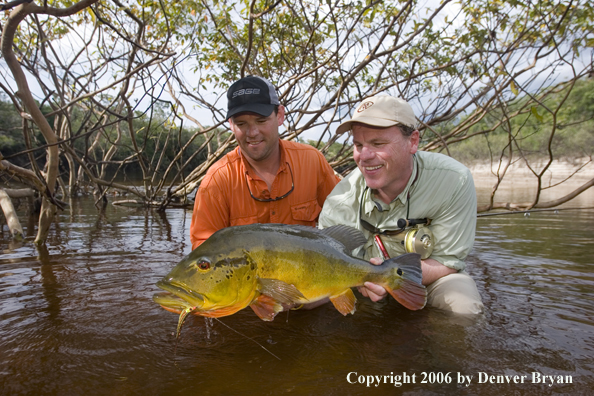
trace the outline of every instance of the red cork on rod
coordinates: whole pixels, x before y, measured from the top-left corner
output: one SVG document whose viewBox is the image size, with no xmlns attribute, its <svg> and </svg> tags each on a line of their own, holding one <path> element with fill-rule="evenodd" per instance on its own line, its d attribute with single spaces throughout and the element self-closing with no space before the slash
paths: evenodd
<svg viewBox="0 0 594 396">
<path fill-rule="evenodd" d="M 379 235 L 375 235 L 374 237 L 376 245 L 380 251 L 383 257 L 382 257 L 384 261 L 389 259 L 390 257 Z"/>
</svg>

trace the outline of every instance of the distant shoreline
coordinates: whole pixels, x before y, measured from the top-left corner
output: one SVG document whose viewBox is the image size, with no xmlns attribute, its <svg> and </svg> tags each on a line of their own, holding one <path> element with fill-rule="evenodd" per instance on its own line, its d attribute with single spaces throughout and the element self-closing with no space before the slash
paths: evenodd
<svg viewBox="0 0 594 396">
<path fill-rule="evenodd" d="M 543 178 L 552 183 L 556 183 L 561 181 L 572 175 L 571 180 L 576 182 L 580 181 L 585 182 L 594 178 L 594 162 L 587 157 L 573 160 L 554 160 L 544 174 Z M 485 179 L 496 181 L 497 168 L 499 164 L 495 161 L 492 165 L 489 161 L 465 164 L 471 170 L 476 183 L 477 179 L 481 181 Z M 535 176 L 522 159 L 512 164 L 506 172 L 505 178 L 524 178 L 535 179 Z M 537 172 L 541 172 L 547 162 L 541 160 L 532 162 L 533 170 Z"/>
<path fill-rule="evenodd" d="M 563 197 L 594 178 L 594 163 L 588 158 L 583 158 L 572 161 L 558 160 L 553 161 L 542 177 L 542 189 L 539 201 L 545 202 Z M 510 166 L 497 190 L 495 197 L 495 202 L 531 202 L 535 197 L 537 189 L 537 179 L 523 161 L 518 161 Z M 467 165 L 473 176 L 479 204 L 484 204 L 488 203 L 491 192 L 497 181 L 497 163 L 492 165 L 488 162 L 478 163 Z M 594 186 L 590 188 L 572 200 L 562 205 L 564 207 L 592 207 L 594 202 Z M 533 162 L 533 169 L 537 172 L 541 172 L 546 162 Z"/>
</svg>

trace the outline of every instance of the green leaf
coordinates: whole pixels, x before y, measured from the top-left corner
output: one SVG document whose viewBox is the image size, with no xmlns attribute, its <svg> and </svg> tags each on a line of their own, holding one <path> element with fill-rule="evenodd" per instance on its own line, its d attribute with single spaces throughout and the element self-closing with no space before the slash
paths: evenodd
<svg viewBox="0 0 594 396">
<path fill-rule="evenodd" d="M 531 110 L 531 112 L 536 118 L 540 123 L 541 121 L 542 123 L 543 119 L 542 115 L 539 114 L 536 106 L 532 106 L 530 110 Z"/>
<path fill-rule="evenodd" d="M 513 94 L 517 96 L 518 94 L 519 93 L 514 81 L 512 80 L 510 84 L 510 88 Z"/>
</svg>

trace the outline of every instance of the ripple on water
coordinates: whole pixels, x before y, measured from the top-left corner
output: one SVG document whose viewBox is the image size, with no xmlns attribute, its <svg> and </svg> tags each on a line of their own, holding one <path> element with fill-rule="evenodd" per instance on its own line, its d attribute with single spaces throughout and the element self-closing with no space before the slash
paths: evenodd
<svg viewBox="0 0 594 396">
<path fill-rule="evenodd" d="M 594 320 L 592 218 L 586 221 L 579 216 L 549 219 L 541 215 L 479 221 L 476 245 L 469 259 L 468 272 L 475 278 L 486 307 L 484 316 L 464 317 L 429 308 L 419 312 L 410 312 L 391 299 L 375 304 L 360 296 L 356 314 L 343 317 L 330 304 L 311 311 L 295 311 L 279 314 L 273 322 L 262 322 L 249 308 L 211 323 L 202 317 L 190 316 L 184 325 L 179 340 L 174 339 L 178 316 L 162 309 L 151 301 L 157 282 L 190 250 L 187 236 L 190 212 L 174 211 L 162 216 L 143 211 L 107 209 L 102 215 L 82 204 L 52 230 L 45 253 L 37 251 L 30 243 L 10 246 L 0 240 L 0 387 L 5 394 L 280 394 L 357 394 L 368 389 L 347 383 L 346 374 L 354 371 L 364 375 L 387 375 L 391 373 L 454 372 L 476 376 L 478 372 L 529 375 L 532 371 L 576 376 L 574 387 L 475 386 L 463 391 L 453 386 L 405 385 L 396 392 L 391 385 L 378 387 L 377 393 L 433 394 L 584 394 L 593 388 Z"/>
</svg>

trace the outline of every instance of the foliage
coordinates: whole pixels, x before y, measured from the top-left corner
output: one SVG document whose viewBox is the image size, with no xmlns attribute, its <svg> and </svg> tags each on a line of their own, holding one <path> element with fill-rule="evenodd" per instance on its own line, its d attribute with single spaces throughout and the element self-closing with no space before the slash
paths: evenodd
<svg viewBox="0 0 594 396">
<path fill-rule="evenodd" d="M 3 156 L 7 157 L 15 153 L 24 149 L 24 143 L 22 138 L 21 123 L 20 117 L 10 102 L 3 100 L 0 96 L 0 142 L 1 152 Z"/>
<path fill-rule="evenodd" d="M 151 116 L 137 112 L 133 124 L 137 142 L 143 149 L 143 155 L 147 158 L 153 158 L 162 152 L 164 156 L 161 166 L 156 172 L 162 172 L 169 166 L 179 150 L 196 132 L 196 128 L 174 125 L 169 122 L 165 110 L 162 106 L 153 106 L 154 112 Z M 16 164 L 27 164 L 27 156 L 23 153 L 28 150 L 23 140 L 21 118 L 10 102 L 0 100 L 0 140 L 3 156 Z M 71 140 L 71 145 L 76 152 L 84 153 L 96 163 L 100 163 L 116 140 L 117 133 L 115 125 L 104 128 L 100 143 L 87 152 L 86 146 L 90 137 L 79 134 Z M 107 167 L 109 175 L 115 173 L 119 163 L 124 162 L 129 158 L 134 157 L 135 152 L 128 129 L 128 125 L 123 124 L 121 129 L 125 132 L 117 143 L 119 148 L 111 159 L 111 165 Z M 188 145 L 188 152 L 200 152 L 189 163 L 185 175 L 206 160 L 207 156 L 206 150 L 200 148 L 205 142 L 204 136 L 199 136 Z M 75 107 L 72 116 L 72 126 L 78 130 L 83 123 L 84 112 Z M 131 161 L 122 168 L 127 171 L 136 174 L 141 171 L 138 167 L 137 161 Z M 37 153 L 43 152 L 43 145 L 40 134 L 34 133 L 33 137 L 38 146 Z M 228 137 L 228 133 L 219 132 Z"/>
<path fill-rule="evenodd" d="M 548 138 L 554 126 L 555 133 L 552 139 L 552 149 L 555 158 L 570 160 L 578 158 L 594 156 L 594 80 L 590 78 L 578 80 L 560 109 L 554 125 L 551 113 L 543 108 L 556 108 L 567 93 L 568 87 L 561 91 L 547 97 L 542 106 L 537 106 L 531 111 L 510 120 L 509 134 L 505 127 L 498 127 L 491 133 L 478 135 L 448 147 L 449 154 L 465 163 L 488 160 L 495 154 L 500 153 L 509 146 L 511 134 L 514 148 L 535 159 L 542 159 L 548 157 Z M 488 125 L 496 122 L 502 118 L 501 112 L 496 110 L 486 116 L 482 121 L 470 128 L 469 134 L 479 131 L 489 129 Z M 509 111 L 512 112 L 525 106 L 528 99 L 524 97 L 509 105 Z M 443 128 L 449 127 L 444 124 Z"/>
<path fill-rule="evenodd" d="M 132 166 L 142 174 L 144 190 L 129 191 L 148 203 L 161 199 L 163 208 L 177 195 L 184 198 L 193 191 L 211 164 L 235 145 L 225 122 L 226 104 L 225 91 L 234 80 L 249 73 L 267 77 L 275 86 L 288 111 L 283 138 L 299 139 L 316 131 L 315 143 L 338 171 L 349 172 L 352 152 L 349 141 L 334 134 L 337 125 L 350 117 L 358 101 L 384 92 L 410 101 L 419 119 L 423 150 L 448 152 L 461 159 L 485 157 L 522 159 L 528 165 L 535 154 L 549 161 L 572 153 L 591 156 L 591 88 L 583 78 L 592 72 L 594 40 L 594 5 L 590 1 L 444 0 L 440 2 L 354 0 L 350 1 L 216 0 L 166 2 L 161 0 L 52 0 L 41 6 L 29 2 L 2 16 L 3 59 L 2 88 L 18 104 L 18 112 L 31 113 L 33 121 L 23 121 L 36 147 L 59 146 L 59 152 L 48 150 L 48 165 L 58 154 L 63 180 L 70 193 L 75 193 L 81 182 L 90 182 L 103 194 L 107 188 L 127 188 L 113 183 L 108 176 L 108 166 L 117 172 Z M 44 116 L 36 115 L 16 93 L 15 80 L 23 93 L 30 92 L 44 109 Z M 19 134 L 2 134 L 8 144 L 18 144 Z M 19 75 L 19 68 L 28 72 L 25 83 Z M 13 50 L 19 67 L 10 63 Z M 43 126 L 42 119 L 50 122 L 51 130 Z"/>
</svg>

